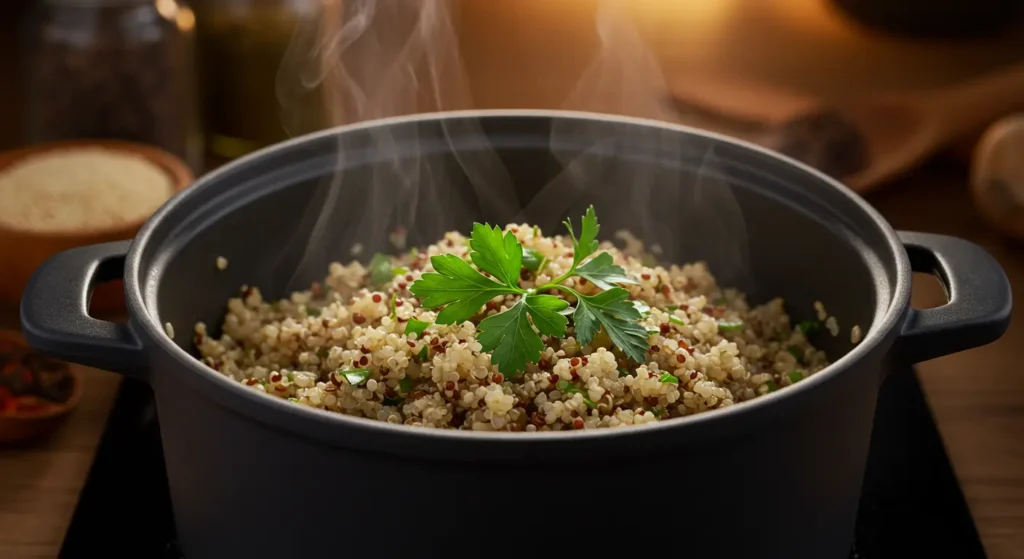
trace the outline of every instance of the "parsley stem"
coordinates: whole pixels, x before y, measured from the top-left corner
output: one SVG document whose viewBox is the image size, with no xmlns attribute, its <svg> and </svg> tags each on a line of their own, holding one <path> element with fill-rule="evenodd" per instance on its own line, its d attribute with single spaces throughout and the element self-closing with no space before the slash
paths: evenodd
<svg viewBox="0 0 1024 559">
<path fill-rule="evenodd" d="M 572 294 L 576 295 L 575 291 L 565 288 L 559 284 L 575 274 L 578 266 L 573 265 L 566 273 L 542 286 L 533 288 L 535 292 L 542 292 L 549 289 L 567 289 Z"/>
</svg>

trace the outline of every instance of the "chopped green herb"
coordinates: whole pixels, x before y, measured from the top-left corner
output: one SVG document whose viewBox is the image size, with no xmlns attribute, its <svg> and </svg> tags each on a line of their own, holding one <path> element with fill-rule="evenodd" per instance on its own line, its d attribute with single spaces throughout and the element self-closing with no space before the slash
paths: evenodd
<svg viewBox="0 0 1024 559">
<path fill-rule="evenodd" d="M 399 380 L 398 386 L 402 394 L 408 394 L 412 389 L 413 384 L 411 378 L 406 377 Z"/>
<path fill-rule="evenodd" d="M 723 306 L 727 304 L 728 302 L 726 298 L 724 297 L 720 297 L 713 300 L 712 304 L 716 306 Z"/>
<path fill-rule="evenodd" d="M 339 369 L 337 372 L 343 376 L 350 385 L 355 386 L 361 386 L 369 380 L 372 372 L 368 369 L 361 369 L 343 370 Z"/>
<path fill-rule="evenodd" d="M 768 388 L 768 393 L 774 392 L 774 391 L 778 390 L 778 386 L 773 380 L 769 380 L 765 383 Z"/>
<path fill-rule="evenodd" d="M 676 305 L 669 305 L 664 308 L 664 310 L 668 313 L 672 313 L 680 307 Z"/>
<path fill-rule="evenodd" d="M 397 406 L 403 403 L 404 399 L 397 397 L 395 398 L 386 398 L 381 402 L 385 406 Z"/>
<path fill-rule="evenodd" d="M 328 357 L 329 353 L 329 349 L 326 347 L 320 347 L 317 352 L 317 354 L 318 358 L 322 359 L 326 359 Z"/>
<path fill-rule="evenodd" d="M 631 375 L 631 372 L 623 368 L 618 368 L 618 374 L 619 378 L 625 377 Z"/>
<path fill-rule="evenodd" d="M 807 321 L 802 321 L 797 324 L 797 329 L 801 331 L 805 336 L 809 334 L 814 332 L 820 328 L 820 322 L 813 320 L 805 320 Z"/>
<path fill-rule="evenodd" d="M 298 399 L 294 397 L 290 397 L 289 396 L 288 401 L 296 403 L 298 402 Z"/>
<path fill-rule="evenodd" d="M 392 277 L 395 277 L 407 274 L 409 270 L 405 267 L 395 267 L 392 271 Z"/>
<path fill-rule="evenodd" d="M 666 372 L 662 374 L 659 378 L 659 383 L 666 383 L 679 384 L 679 379 L 671 374 Z"/>
<path fill-rule="evenodd" d="M 415 319 L 411 319 L 407 322 L 404 334 L 408 335 L 411 334 L 419 336 L 431 325 L 429 323 Z"/>
<path fill-rule="evenodd" d="M 538 225 L 534 225 L 533 228 L 533 233 L 535 238 L 537 238 L 541 237 L 541 229 Z"/>
<path fill-rule="evenodd" d="M 390 317 L 393 319 L 397 319 L 397 304 L 396 306 L 397 298 L 397 292 L 393 292 L 390 301 Z"/>
<path fill-rule="evenodd" d="M 654 255 L 650 254 L 643 254 L 641 257 L 641 264 L 648 267 L 655 267 L 658 263 L 658 259 Z"/>
<path fill-rule="evenodd" d="M 802 362 L 804 355 L 802 349 L 793 345 L 789 345 L 786 349 L 798 362 Z"/>
<path fill-rule="evenodd" d="M 669 315 L 668 320 L 672 323 L 683 326 L 687 325 L 685 324 L 687 323 L 680 318 L 673 315 Z"/>
<path fill-rule="evenodd" d="M 321 308 L 314 306 L 306 306 L 306 315 L 309 317 L 319 317 L 322 311 Z"/>
<path fill-rule="evenodd" d="M 660 418 L 665 412 L 665 411 L 660 408 L 651 406 L 645 406 L 646 409 L 656 417 Z"/>
<path fill-rule="evenodd" d="M 540 253 L 532 249 L 523 248 L 522 267 L 533 272 L 537 272 L 540 268 L 545 259 Z"/>
<path fill-rule="evenodd" d="M 613 258 L 608 252 L 602 252 L 582 265 L 577 270 L 577 274 L 582 277 L 591 282 L 602 290 L 607 290 L 616 287 L 616 284 L 638 284 L 637 280 L 627 275 L 621 267 L 613 264 Z"/>
<path fill-rule="evenodd" d="M 646 331 L 648 335 L 649 336 L 657 334 L 660 334 L 660 329 L 647 329 Z"/>
<path fill-rule="evenodd" d="M 788 377 L 791 383 L 796 383 L 804 378 L 804 373 L 800 371 L 795 371 L 788 373 Z"/>
<path fill-rule="evenodd" d="M 718 328 L 719 332 L 733 332 L 741 330 L 744 326 L 743 322 L 738 320 L 734 321 L 722 320 L 718 322 Z"/>
<path fill-rule="evenodd" d="M 579 394 L 583 395 L 583 401 L 588 408 L 592 409 L 596 408 L 596 404 L 584 395 L 583 392 L 566 380 L 562 379 L 555 384 L 557 389 L 567 394 Z"/>
<path fill-rule="evenodd" d="M 294 382 L 294 372 L 288 372 L 286 375 L 287 380 L 290 382 Z"/>
<path fill-rule="evenodd" d="M 422 348 L 417 356 L 420 362 L 426 362 L 428 359 L 428 348 L 425 344 L 423 348 Z"/>
<path fill-rule="evenodd" d="M 390 256 L 382 253 L 375 253 L 368 264 L 369 278 L 372 285 L 383 285 L 392 279 L 392 261 Z"/>
</svg>

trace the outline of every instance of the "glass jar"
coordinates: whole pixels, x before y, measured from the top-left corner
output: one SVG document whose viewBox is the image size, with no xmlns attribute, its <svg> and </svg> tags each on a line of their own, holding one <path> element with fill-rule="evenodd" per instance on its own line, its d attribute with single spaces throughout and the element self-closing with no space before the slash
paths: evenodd
<svg viewBox="0 0 1024 559">
<path fill-rule="evenodd" d="M 201 100 L 207 148 L 214 156 L 230 159 L 288 138 L 292 134 L 301 134 L 326 126 L 326 119 L 314 87 L 304 92 L 301 100 L 289 94 L 279 95 L 279 87 L 297 89 L 300 78 L 297 69 L 305 60 L 284 62 L 284 73 L 279 73 L 301 21 L 306 23 L 303 34 L 310 33 L 310 22 L 324 15 L 325 0 L 205 0 L 196 3 L 197 37 Z M 282 103 L 303 103 L 302 112 L 302 122 L 282 122 Z"/>
<path fill-rule="evenodd" d="M 28 101 L 28 140 L 34 142 L 85 139 L 115 139 L 145 143 L 160 147 L 184 159 L 196 171 L 200 171 L 203 154 L 196 95 L 194 64 L 194 16 L 190 8 L 179 0 L 38 0 L 29 15 L 25 28 Z"/>
</svg>

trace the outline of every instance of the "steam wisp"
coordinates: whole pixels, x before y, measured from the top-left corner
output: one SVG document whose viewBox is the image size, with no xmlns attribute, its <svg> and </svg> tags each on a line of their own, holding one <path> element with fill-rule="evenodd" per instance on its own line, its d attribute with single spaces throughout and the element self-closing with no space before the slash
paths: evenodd
<svg viewBox="0 0 1024 559">
<path fill-rule="evenodd" d="M 721 256 L 714 271 L 724 280 L 744 280 L 748 263 L 746 230 L 742 213 L 712 151 L 707 152 L 699 172 L 630 160 L 623 154 L 636 146 L 661 154 L 683 153 L 684 135 L 656 127 L 617 126 L 585 119 L 560 119 L 550 128 L 551 151 L 563 170 L 549 183 L 526 188 L 513 182 L 513 176 L 524 176 L 523 170 L 505 166 L 475 118 L 454 118 L 441 123 L 401 126 L 369 126 L 363 138 L 348 134 L 339 138 L 336 172 L 320 186 L 303 219 L 313 223 L 312 233 L 295 238 L 288 250 L 304 251 L 303 267 L 346 256 L 340 242 L 373 239 L 381 250 L 395 223 L 410 231 L 410 240 L 438 238 L 446 229 L 464 229 L 483 212 L 493 223 L 528 222 L 552 226 L 589 203 L 615 208 L 621 216 L 614 224 L 660 246 L 668 262 L 688 258 L 695 243 L 701 243 L 701 255 L 715 250 Z M 450 3 L 445 0 L 329 0 L 301 22 L 279 73 L 278 89 L 284 125 L 293 134 L 308 132 L 313 116 L 326 117 L 331 125 L 342 125 L 419 113 L 473 108 Z M 565 109 L 669 121 L 676 117 L 663 105 L 669 93 L 658 59 L 650 52 L 621 0 L 599 0 L 595 23 L 600 46 L 563 105 Z M 376 160 L 374 165 L 349 165 L 355 157 Z M 529 200 L 519 200 L 522 190 L 537 191 Z"/>
</svg>

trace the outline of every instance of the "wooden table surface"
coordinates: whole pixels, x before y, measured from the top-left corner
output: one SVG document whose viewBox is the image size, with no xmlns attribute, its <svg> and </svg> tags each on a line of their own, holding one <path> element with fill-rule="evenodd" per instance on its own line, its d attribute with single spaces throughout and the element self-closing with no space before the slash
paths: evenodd
<svg viewBox="0 0 1024 559">
<path fill-rule="evenodd" d="M 1024 417 L 1024 374 L 1018 361 L 1024 344 L 1024 328 L 1020 320 L 1024 309 L 1018 305 L 1007 336 L 996 344 L 921 364 L 920 375 L 989 556 L 994 559 L 1024 558 Z M 54 437 L 27 448 L 0 449 L 0 558 L 56 557 L 97 444 L 119 380 L 110 373 L 91 371 L 86 377 L 86 388 L 80 407 Z M 973 209 L 966 188 L 965 169 L 940 163 L 927 166 L 868 198 L 897 228 L 951 234 L 972 240 L 989 249 L 1004 266 L 1017 293 L 1024 293 L 1024 253 L 1020 245 L 1003 240 L 987 228 Z M 11 24 L 19 19 L 8 11 L 0 16 L 0 99 L 0 150 L 20 142 L 21 99 Z M 943 295 L 935 282 L 922 281 L 915 288 L 915 306 L 939 304 Z M 9 315 L 0 323 L 13 321 Z"/>
</svg>

